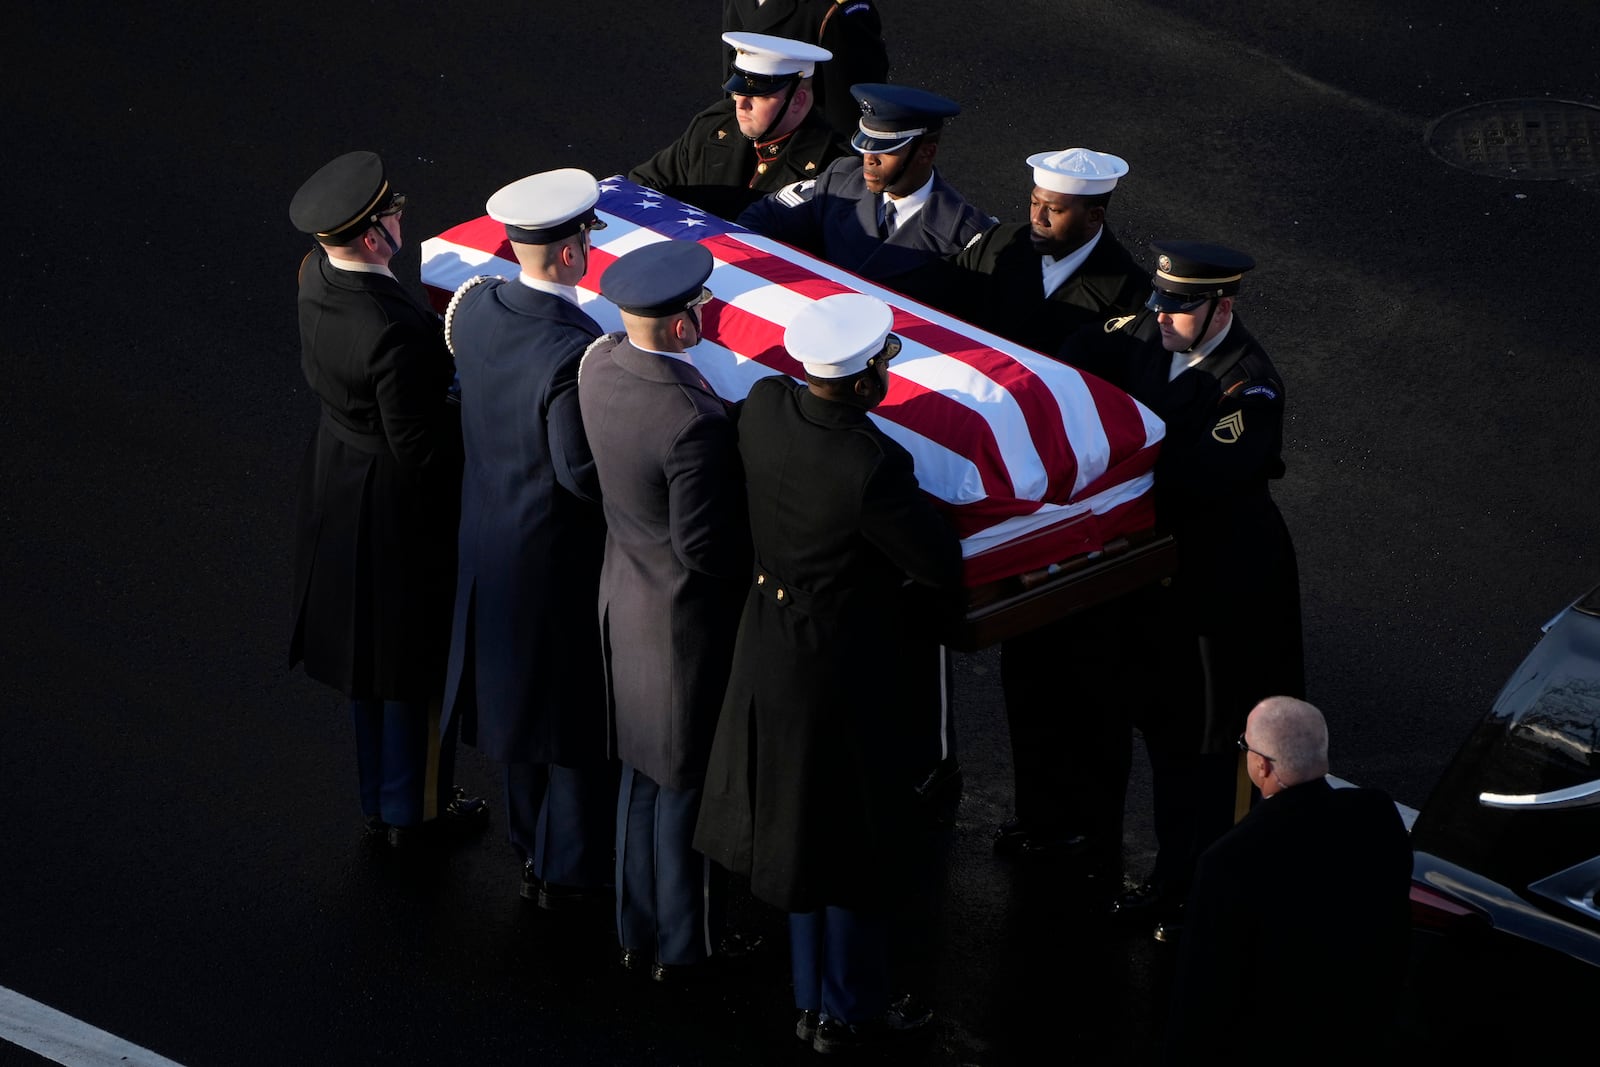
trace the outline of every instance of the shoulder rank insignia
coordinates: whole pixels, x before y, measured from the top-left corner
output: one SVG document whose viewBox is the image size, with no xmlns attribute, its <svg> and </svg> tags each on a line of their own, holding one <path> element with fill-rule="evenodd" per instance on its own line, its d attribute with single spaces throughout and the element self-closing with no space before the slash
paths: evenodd
<svg viewBox="0 0 1600 1067">
<path fill-rule="evenodd" d="M 1221 419 L 1212 429 L 1211 435 L 1214 440 L 1224 444 L 1232 444 L 1241 439 L 1244 432 L 1244 423 L 1242 411 L 1234 411 Z"/>
<path fill-rule="evenodd" d="M 1115 332 L 1121 329 L 1134 319 L 1137 315 L 1129 315 L 1110 319 L 1105 322 L 1103 328 L 1107 334 Z"/>
<path fill-rule="evenodd" d="M 1269 400 L 1274 400 L 1278 398 L 1278 393 L 1270 385 L 1264 384 L 1257 384 L 1244 389 L 1240 396 L 1261 396 Z"/>
<path fill-rule="evenodd" d="M 813 161 L 809 161 L 804 165 L 803 169 L 808 172 L 815 170 L 817 164 Z"/>
<path fill-rule="evenodd" d="M 727 131 L 724 129 L 718 129 L 716 132 L 718 139 L 725 139 L 727 135 Z"/>
</svg>

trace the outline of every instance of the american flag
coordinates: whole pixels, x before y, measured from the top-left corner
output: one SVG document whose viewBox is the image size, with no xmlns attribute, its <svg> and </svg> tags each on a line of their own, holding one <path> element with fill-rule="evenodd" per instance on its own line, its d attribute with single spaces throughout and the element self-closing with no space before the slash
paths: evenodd
<svg viewBox="0 0 1600 1067">
<path fill-rule="evenodd" d="M 781 346 L 786 323 L 808 301 L 847 291 L 871 294 L 890 304 L 903 349 L 891 366 L 890 390 L 873 415 L 879 426 L 911 453 L 920 485 L 936 499 L 962 539 L 966 583 L 971 588 L 1098 551 L 1117 538 L 1148 530 L 1153 525 L 1152 470 L 1164 426 L 1158 417 L 1123 392 L 1101 381 L 777 242 L 744 230 L 653 190 L 614 177 L 601 182 L 597 213 L 609 225 L 596 233 L 588 273 L 579 285 L 580 303 L 605 330 L 621 329 L 620 314 L 598 294 L 600 274 L 621 255 L 654 241 L 696 240 L 712 252 L 716 266 L 707 284 L 715 296 L 704 309 L 704 339 L 694 350 L 694 362 L 720 396 L 740 400 L 756 380 L 778 372 L 802 378 L 801 367 Z M 458 285 L 481 273 L 513 278 L 520 272 L 501 224 L 483 216 L 452 228 L 422 244 L 422 279 L 441 312 Z"/>
</svg>

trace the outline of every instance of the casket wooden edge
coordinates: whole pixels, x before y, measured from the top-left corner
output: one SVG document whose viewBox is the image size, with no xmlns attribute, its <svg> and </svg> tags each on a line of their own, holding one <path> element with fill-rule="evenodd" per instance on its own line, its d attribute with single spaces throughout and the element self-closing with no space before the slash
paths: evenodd
<svg viewBox="0 0 1600 1067">
<path fill-rule="evenodd" d="M 1081 556 L 1050 567 L 967 590 L 965 613 L 952 621 L 952 611 L 939 611 L 930 592 L 919 588 L 914 595 L 927 598 L 928 617 L 944 617 L 936 635 L 943 644 L 958 651 L 973 652 L 1169 578 L 1176 572 L 1176 542 L 1170 534 L 1150 531 L 1111 542 L 1099 553 Z"/>
</svg>

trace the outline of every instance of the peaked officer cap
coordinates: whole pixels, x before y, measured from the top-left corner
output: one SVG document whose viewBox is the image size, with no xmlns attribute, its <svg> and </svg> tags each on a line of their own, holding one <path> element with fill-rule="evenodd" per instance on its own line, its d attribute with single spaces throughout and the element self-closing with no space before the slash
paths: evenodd
<svg viewBox="0 0 1600 1067">
<path fill-rule="evenodd" d="M 816 64 L 832 59 L 832 52 L 819 46 L 776 36 L 746 32 L 726 32 L 721 39 L 735 49 L 732 71 L 723 88 L 725 92 L 748 96 L 771 95 L 782 91 L 799 80 L 813 76 Z"/>
<path fill-rule="evenodd" d="M 596 179 L 586 171 L 574 168 L 565 168 L 533 174 L 506 185 L 494 193 L 486 202 L 486 214 L 505 225 L 508 237 L 513 242 L 532 244 L 550 244 L 573 235 L 586 226 L 593 229 L 605 228 L 593 209 L 598 200 L 599 192 Z"/>
<path fill-rule="evenodd" d="M 812 377 L 826 379 L 848 378 L 865 370 L 869 360 L 883 350 L 893 324 L 893 311 L 883 300 L 865 294 L 845 293 L 830 296 L 806 305 L 792 318 L 784 333 L 784 346 Z"/>
<path fill-rule="evenodd" d="M 371 151 L 357 151 L 342 155 L 324 165 L 302 184 L 292 199 L 289 212 L 292 223 L 300 231 L 333 244 L 345 243 L 375 222 L 381 205 L 386 204 L 391 194 L 380 157 Z"/>
<path fill-rule="evenodd" d="M 961 108 L 954 101 L 930 92 L 906 86 L 877 83 L 865 83 L 852 86 L 850 90 L 862 112 L 857 131 L 851 138 L 851 146 L 858 152 L 893 152 L 905 146 L 916 138 L 939 128 L 945 119 L 959 114 Z"/>
<path fill-rule="evenodd" d="M 704 300 L 709 293 L 703 286 L 714 266 L 713 256 L 704 246 L 692 241 L 666 240 L 652 243 L 626 253 L 605 270 L 600 279 L 600 294 L 625 312 L 645 317 L 663 317 L 676 314 Z"/>
</svg>

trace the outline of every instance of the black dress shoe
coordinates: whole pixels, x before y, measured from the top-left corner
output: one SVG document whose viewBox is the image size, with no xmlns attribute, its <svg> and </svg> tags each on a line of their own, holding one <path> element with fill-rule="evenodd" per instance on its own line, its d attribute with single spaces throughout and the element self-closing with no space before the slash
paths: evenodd
<svg viewBox="0 0 1600 1067">
<path fill-rule="evenodd" d="M 630 949 L 623 949 L 620 954 L 619 961 L 624 970 L 633 971 L 643 970 L 646 962 L 646 957 L 644 953 Z"/>
<path fill-rule="evenodd" d="M 1153 933 L 1154 940 L 1163 944 L 1175 946 L 1180 942 L 1183 928 L 1181 912 L 1178 916 L 1166 919 L 1156 924 Z"/>
<path fill-rule="evenodd" d="M 483 798 L 469 795 L 460 787 L 454 787 L 452 798 L 430 824 L 437 832 L 453 839 L 460 839 L 478 832 L 487 827 L 490 821 L 489 806 Z"/>
<path fill-rule="evenodd" d="M 882 1017 L 851 1025 L 835 1019 L 822 1019 L 813 1035 L 812 1047 L 817 1053 L 828 1054 L 850 1052 L 905 1041 L 918 1036 L 932 1021 L 933 1013 L 909 996 L 901 997 Z"/>
<path fill-rule="evenodd" d="M 1114 899 L 1110 907 L 1111 918 L 1120 922 L 1156 924 L 1175 917 L 1181 909 L 1183 901 L 1183 893 L 1165 884 L 1146 882 L 1123 893 Z"/>
<path fill-rule="evenodd" d="M 820 1017 L 818 1012 L 809 1010 L 801 1010 L 798 1015 L 795 1026 L 796 1037 L 802 1042 L 809 1045 L 813 1043 L 818 1028 L 820 1024 Z"/>
<path fill-rule="evenodd" d="M 1093 845 L 1089 837 L 1066 828 L 1050 828 L 1038 827 L 1019 819 L 1011 819 L 1001 824 L 994 836 L 993 847 L 996 855 L 1006 858 L 1033 857 L 1073 858 L 1087 854 Z"/>
<path fill-rule="evenodd" d="M 564 910 L 602 903 L 614 898 L 613 891 L 608 887 L 569 886 L 548 882 L 538 885 L 536 896 L 537 906 L 544 910 L 551 911 Z"/>
<path fill-rule="evenodd" d="M 388 825 L 385 831 L 385 836 L 388 846 L 392 849 L 403 852 L 414 851 L 420 843 L 421 837 L 421 828 L 416 826 L 408 826 Z"/>
</svg>

